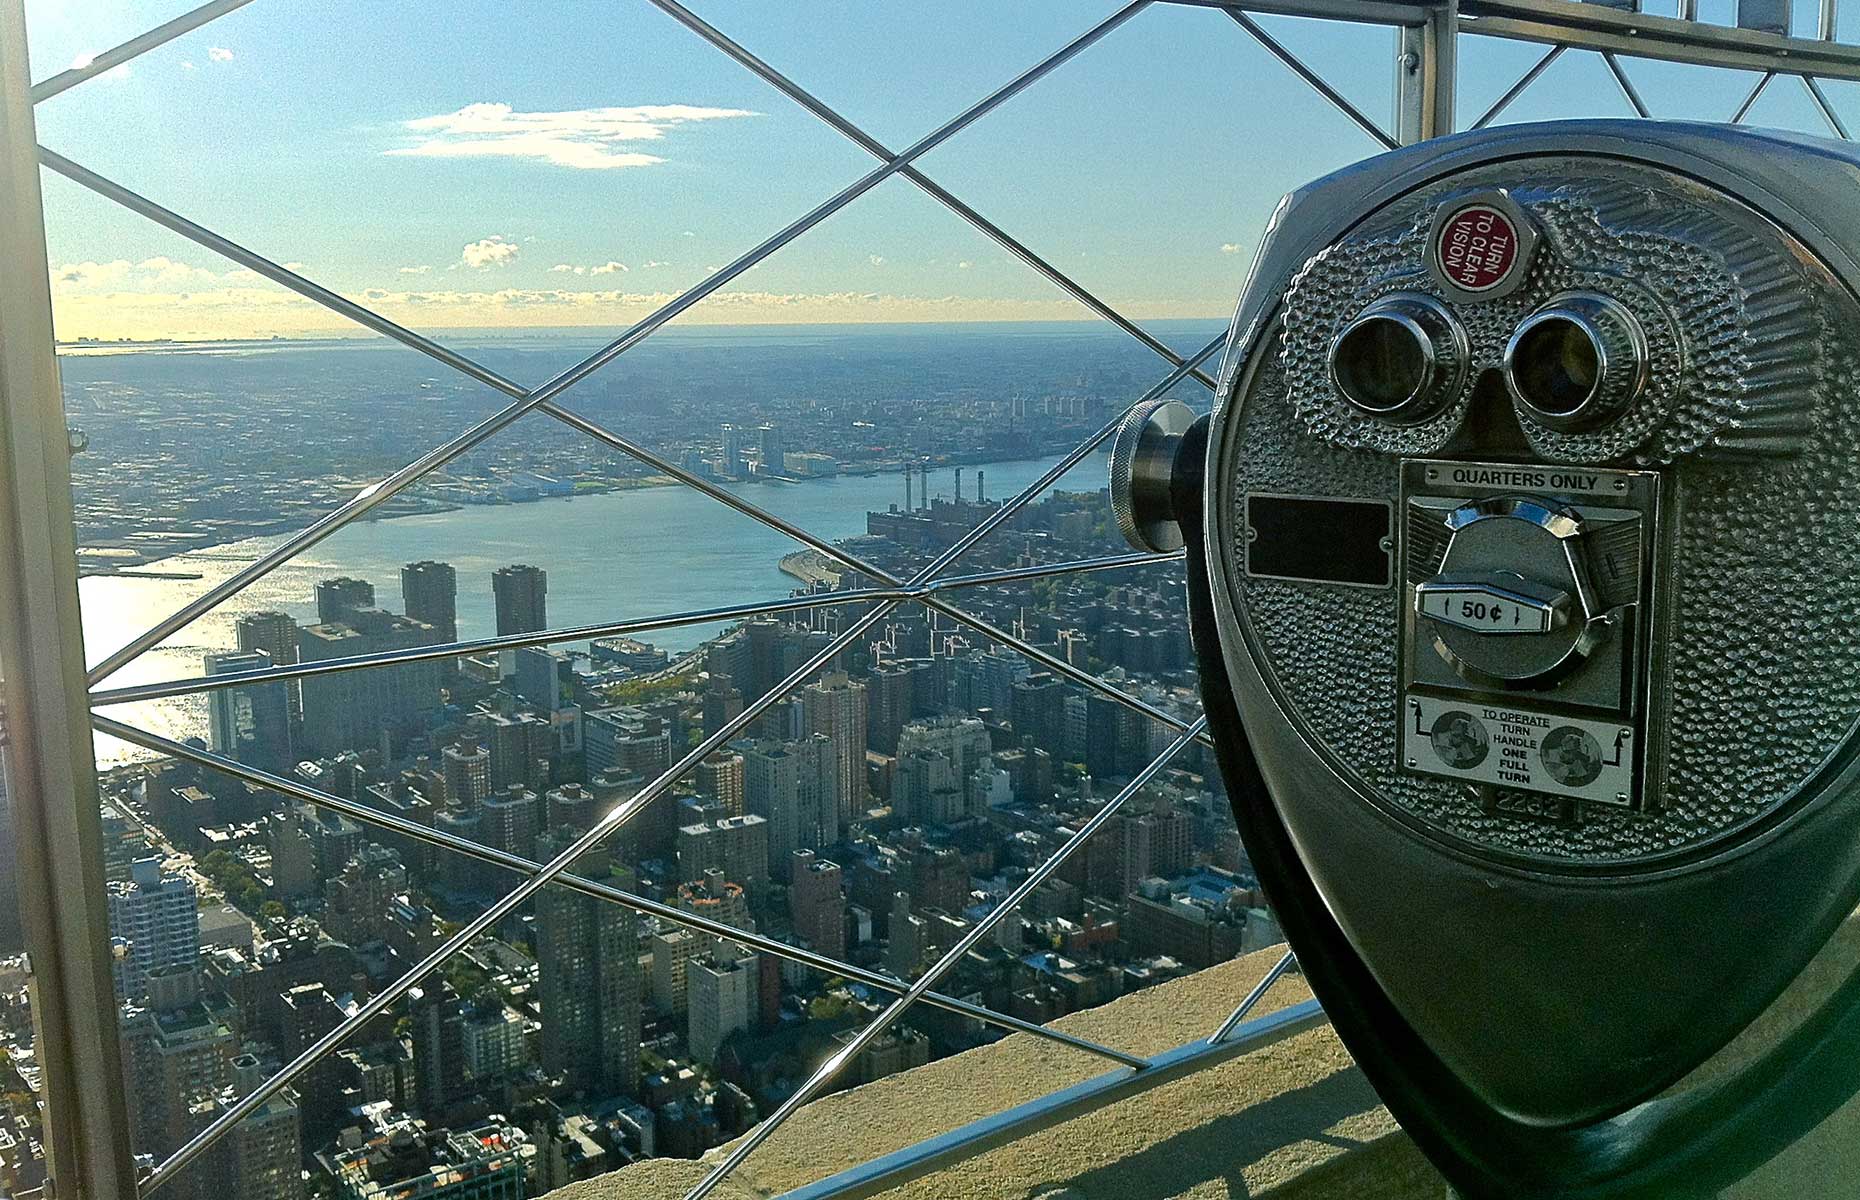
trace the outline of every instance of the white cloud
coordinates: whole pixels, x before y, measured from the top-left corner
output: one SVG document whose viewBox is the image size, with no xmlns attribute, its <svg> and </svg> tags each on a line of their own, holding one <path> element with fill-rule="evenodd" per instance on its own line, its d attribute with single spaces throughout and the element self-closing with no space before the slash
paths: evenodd
<svg viewBox="0 0 1860 1200">
<path fill-rule="evenodd" d="M 207 57 L 214 62 L 228 62 L 234 59 L 234 53 L 229 49 L 222 47 L 209 47 Z"/>
<path fill-rule="evenodd" d="M 868 261 L 871 266 L 876 267 L 881 267 L 888 261 L 885 257 L 874 254 L 868 256 Z"/>
<path fill-rule="evenodd" d="M 492 235 L 464 247 L 461 256 L 463 264 L 474 269 L 486 269 L 493 266 L 504 265 L 515 259 L 520 250 L 520 246 L 501 235 Z"/>
<path fill-rule="evenodd" d="M 1219 247 L 1222 254 L 1237 254 L 1242 252 L 1244 248 L 1241 244 L 1231 243 L 1224 243 Z"/>
<path fill-rule="evenodd" d="M 642 264 L 642 269 L 651 269 L 665 267 L 671 265 L 670 263 L 662 260 L 650 260 Z"/>
<path fill-rule="evenodd" d="M 255 273 L 242 268 L 220 273 L 162 256 L 156 256 L 133 263 L 123 258 L 103 263 L 92 261 L 57 266 L 52 273 L 53 284 L 60 290 L 88 290 L 114 288 L 140 292 L 161 291 L 212 283 L 243 282 L 257 279 Z"/>
<path fill-rule="evenodd" d="M 683 231 L 681 236 L 688 238 L 694 238 L 697 236 L 695 232 L 696 231 L 688 230 Z"/>
<path fill-rule="evenodd" d="M 628 272 L 630 268 L 625 264 L 610 260 L 602 264 L 591 266 L 559 263 L 549 268 L 550 273 L 572 274 L 577 276 L 590 275 L 605 275 Z"/>
<path fill-rule="evenodd" d="M 416 266 L 405 266 L 398 268 L 398 273 L 405 275 L 424 275 L 430 273 L 433 268 L 429 265 L 418 265 Z"/>
<path fill-rule="evenodd" d="M 967 260 L 961 260 L 957 265 L 959 269 L 967 270 L 972 268 L 973 263 Z"/>
<path fill-rule="evenodd" d="M 418 139 L 413 145 L 387 150 L 389 155 L 435 157 L 499 157 L 540 160 L 552 165 L 582 169 L 611 169 L 646 166 L 664 161 L 660 156 L 621 148 L 626 143 L 660 141 L 668 130 L 685 124 L 760 115 L 751 111 L 678 104 L 596 108 L 547 112 L 521 112 L 504 103 L 479 102 L 447 113 L 402 122 Z"/>
<path fill-rule="evenodd" d="M 180 64 L 183 69 L 187 71 L 193 71 L 197 69 L 195 64 L 191 61 L 183 60 Z"/>
</svg>

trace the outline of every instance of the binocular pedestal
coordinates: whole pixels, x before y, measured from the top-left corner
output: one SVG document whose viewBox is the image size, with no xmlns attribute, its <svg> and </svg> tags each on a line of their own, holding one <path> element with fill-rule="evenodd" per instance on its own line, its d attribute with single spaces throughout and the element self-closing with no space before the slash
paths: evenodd
<svg viewBox="0 0 1860 1200">
<path fill-rule="evenodd" d="M 1186 550 L 1189 606 L 1205 708 L 1246 854 L 1331 1022 L 1395 1116 L 1466 1200 L 1701 1200 L 1860 1195 L 1860 943 L 1849 935 L 1860 894 L 1860 436 L 1860 156 L 1853 147 L 1745 130 L 1639 121 L 1562 123 L 1459 135 L 1369 160 L 1290 196 L 1274 219 L 1233 323 L 1215 412 L 1200 420 L 1173 402 L 1133 410 L 1113 452 L 1113 509 L 1135 546 Z"/>
</svg>

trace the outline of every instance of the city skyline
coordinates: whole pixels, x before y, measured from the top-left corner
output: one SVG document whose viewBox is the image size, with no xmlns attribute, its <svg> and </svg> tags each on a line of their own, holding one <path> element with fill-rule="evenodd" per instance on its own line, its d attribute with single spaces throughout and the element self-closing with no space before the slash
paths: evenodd
<svg viewBox="0 0 1860 1200">
<path fill-rule="evenodd" d="M 1139 768 L 1167 733 L 940 618 L 900 611 L 830 670 L 770 708 L 576 870 L 763 941 L 751 947 L 553 887 L 409 994 L 395 1022 L 363 1033 L 246 1123 L 230 1151 L 189 1172 L 179 1194 L 205 1198 L 219 1179 L 296 1200 L 298 1158 L 348 1196 L 442 1163 L 472 1180 L 495 1166 L 459 1148 L 496 1138 L 512 1195 L 536 1194 L 640 1156 L 693 1156 L 749 1126 L 774 1100 L 761 1080 L 799 1046 L 834 1048 L 876 1001 L 864 987 L 779 965 L 771 940 L 910 978 L 1004 895 L 1026 852 L 1042 855 L 1094 809 L 1091 774 L 1113 781 Z M 127 961 L 162 964 L 146 982 L 126 976 L 123 1028 L 142 1150 L 164 1156 L 263 1077 L 271 1051 L 295 1052 L 506 885 L 485 864 L 187 763 L 168 760 L 106 778 L 106 871 L 125 900 L 112 921 Z M 517 653 L 513 672 L 492 656 L 462 660 L 443 690 L 415 665 L 356 671 L 342 693 L 304 687 L 302 729 L 325 730 L 287 776 L 318 791 L 506 854 L 553 858 L 587 823 L 667 768 L 680 748 L 752 704 L 841 626 L 829 610 L 738 624 L 676 668 L 634 639 Z M 1182 761 L 962 969 L 963 985 L 1021 1019 L 1042 1021 L 1278 941 L 1203 762 Z M 1076 581 L 1027 610 L 1004 588 L 972 598 L 994 621 L 1018 607 L 1030 638 L 1185 713 L 1186 636 L 1145 637 L 1137 629 L 1183 585 L 1174 563 L 1120 581 Z M 241 643 L 278 645 L 294 628 L 301 647 L 435 629 L 378 607 L 373 579 L 338 574 L 319 579 L 304 625 L 283 614 L 255 613 L 240 626 Z M 1081 554 L 1103 533 L 1096 495 L 1071 494 L 1031 507 L 982 561 Z M 950 540 L 990 509 L 977 495 L 868 514 L 867 552 L 888 563 Z M 924 1012 L 865 1051 L 848 1080 L 865 1083 L 978 1043 L 980 1030 Z M 442 560 L 406 563 L 402 603 L 456 613 L 459 574 Z M 222 709 L 249 714 L 253 745 L 292 740 L 260 728 L 296 721 L 269 684 L 226 689 Z M 547 580 L 518 566 L 473 580 L 480 591 L 525 577 L 525 603 L 541 607 Z M 169 896 L 165 942 L 128 898 Z"/>
</svg>

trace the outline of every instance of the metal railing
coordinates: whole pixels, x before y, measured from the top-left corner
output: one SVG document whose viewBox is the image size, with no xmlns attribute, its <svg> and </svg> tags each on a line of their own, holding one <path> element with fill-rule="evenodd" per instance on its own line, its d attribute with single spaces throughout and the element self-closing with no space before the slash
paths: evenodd
<svg viewBox="0 0 1860 1200">
<path fill-rule="evenodd" d="M 0 1 L 0 266 L 7 283 L 0 296 L 0 628 L 16 763 L 22 894 L 41 1009 L 47 1133 L 60 1194 L 113 1197 L 134 1191 L 101 912 L 95 776 L 83 714 L 100 733 L 334 811 L 359 823 L 512 871 L 516 886 L 140 1179 L 140 1194 L 155 1193 L 238 1123 L 543 887 L 552 884 L 868 986 L 895 998 L 711 1170 L 688 1198 L 701 1200 L 917 1002 L 1109 1060 L 1112 1072 L 788 1193 L 793 1200 L 871 1195 L 946 1164 L 1322 1023 L 1314 1002 L 1248 1020 L 1266 991 L 1294 964 L 1288 953 L 1209 1038 L 1154 1056 L 1138 1056 L 934 990 L 960 959 L 1205 730 L 965 610 L 958 597 L 968 587 L 1142 566 L 1180 555 L 1122 555 L 967 575 L 948 573 L 971 549 L 1093 452 L 1111 433 L 1107 424 L 916 573 L 901 578 L 737 495 L 562 403 L 569 390 L 886 179 L 901 176 L 1093 313 L 1153 352 L 1168 368 L 1138 400 L 1162 395 L 1187 380 L 1212 390 L 1215 376 L 1202 368 L 1224 338 L 1184 357 L 924 173 L 915 162 L 1155 4 L 1218 8 L 1285 69 L 1339 111 L 1377 147 L 1391 149 L 1453 131 L 1458 39 L 1470 35 L 1535 42 L 1545 52 L 1467 128 L 1498 121 L 1543 73 L 1570 51 L 1598 54 L 1632 112 L 1653 115 L 1622 60 L 1654 59 L 1757 72 L 1759 79 L 1728 120 L 1741 122 L 1778 77 L 1796 77 L 1834 135 L 1850 136 L 1821 81 L 1860 80 L 1860 48 L 1837 42 L 1835 0 L 1820 0 L 1815 37 L 1790 37 L 1787 0 L 1742 0 L 1735 27 L 1700 24 L 1692 0 L 1674 0 L 1671 15 L 1641 11 L 1642 4 L 1533 0 L 1132 0 L 904 149 L 893 150 L 677 0 L 647 1 L 873 157 L 873 169 L 653 312 L 584 360 L 533 386 L 513 380 L 36 142 L 31 107 L 252 2 L 214 0 L 38 84 L 27 83 L 22 0 Z M 916 603 L 1176 731 L 1177 738 L 927 970 L 909 982 L 732 927 L 570 872 L 574 861 L 633 820 L 695 765 L 832 662 L 891 611 Z M 505 394 L 506 406 L 377 481 L 83 671 L 67 480 L 45 477 L 49 439 L 62 437 L 36 163 L 307 299 Z M 283 564 L 534 411 L 545 414 L 829 558 L 869 581 L 859 588 L 239 672 L 106 687 L 117 671 Z M 542 863 L 435 830 L 136 727 L 98 710 L 141 700 L 833 606 L 863 610 L 808 661 L 605 816 L 565 851 Z M 1256 20 L 1257 13 L 1386 26 L 1394 31 L 1392 129 L 1373 119 Z"/>
</svg>

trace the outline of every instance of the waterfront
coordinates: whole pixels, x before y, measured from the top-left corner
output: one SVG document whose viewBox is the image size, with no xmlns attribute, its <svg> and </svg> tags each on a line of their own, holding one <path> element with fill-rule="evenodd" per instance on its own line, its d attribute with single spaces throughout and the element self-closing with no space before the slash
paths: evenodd
<svg viewBox="0 0 1860 1200">
<path fill-rule="evenodd" d="M 284 610 L 305 624 L 315 620 L 313 586 L 319 579 L 350 574 L 373 582 L 379 606 L 400 612 L 399 567 L 426 558 L 450 562 L 459 573 L 458 622 L 462 639 L 495 633 L 490 576 L 497 567 L 523 561 L 548 572 L 548 617 L 553 628 L 785 597 L 797 584 L 777 564 L 797 543 L 686 487 L 658 487 L 504 506 L 482 506 L 354 524 L 313 547 L 110 677 L 111 686 L 199 675 L 203 653 L 234 645 L 234 622 L 246 612 Z M 94 663 L 284 540 L 267 536 L 206 548 L 150 563 L 148 569 L 199 578 L 89 577 L 80 582 L 88 658 Z M 865 532 L 865 512 L 903 502 L 903 476 L 880 474 L 766 484 L 725 485 L 767 510 L 829 541 Z M 110 714 L 170 737 L 205 736 L 205 699 L 188 697 L 119 707 Z M 986 472 L 989 497 L 1006 499 L 1040 476 L 1054 458 L 969 465 L 963 469 L 964 494 L 973 497 L 977 471 Z M 644 639 L 672 651 L 690 649 L 722 628 L 706 625 L 667 630 Z M 1104 485 L 1104 459 L 1094 455 L 1067 474 L 1060 487 L 1095 491 Z M 136 756 L 131 747 L 99 738 L 98 761 L 107 767 Z M 953 470 L 930 472 L 928 495 L 953 496 Z"/>
</svg>

